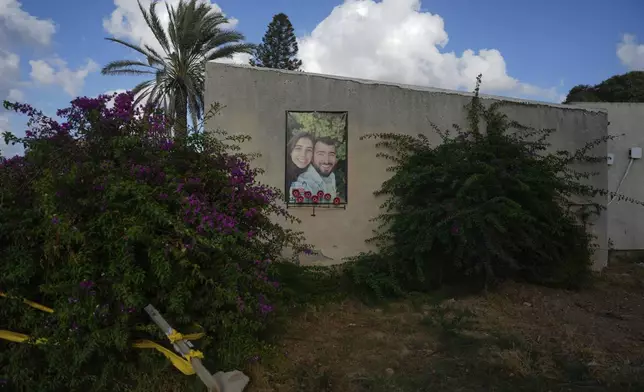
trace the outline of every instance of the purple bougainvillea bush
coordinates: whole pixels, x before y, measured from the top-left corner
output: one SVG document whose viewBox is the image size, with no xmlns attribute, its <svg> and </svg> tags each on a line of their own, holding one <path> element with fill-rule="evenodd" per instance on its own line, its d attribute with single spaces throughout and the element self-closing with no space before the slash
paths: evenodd
<svg viewBox="0 0 644 392">
<path fill-rule="evenodd" d="M 18 390 L 48 391 L 137 390 L 144 379 L 160 379 L 152 375 L 162 372 L 178 379 L 195 380 L 179 374 L 161 354 L 151 350 L 132 349 L 131 342 L 142 338 L 163 342 L 160 333 L 142 309 L 152 303 L 179 331 L 204 331 L 208 336 L 197 343 L 212 370 L 228 370 L 260 354 L 262 345 L 258 337 L 273 309 L 272 300 L 280 289 L 270 262 L 279 258 L 284 245 L 299 247 L 299 236 L 282 228 L 273 216 L 292 219 L 279 205 L 278 191 L 256 182 L 257 171 L 233 145 L 242 139 L 208 132 L 192 134 L 185 143 L 175 143 L 170 134 L 171 125 L 161 113 L 134 107 L 132 93 L 115 95 L 75 99 L 69 108 L 57 111 L 58 120 L 51 119 L 27 105 L 5 102 L 5 108 L 26 115 L 29 119 L 25 138 L 4 134 L 6 142 L 24 144 L 25 155 L 0 159 L 0 289 L 11 298 L 0 298 L 0 328 L 47 339 L 45 344 L 18 344 L 0 340 L 0 375 Z M 26 306 L 18 298 L 26 298 L 56 309 L 52 315 Z"/>
</svg>

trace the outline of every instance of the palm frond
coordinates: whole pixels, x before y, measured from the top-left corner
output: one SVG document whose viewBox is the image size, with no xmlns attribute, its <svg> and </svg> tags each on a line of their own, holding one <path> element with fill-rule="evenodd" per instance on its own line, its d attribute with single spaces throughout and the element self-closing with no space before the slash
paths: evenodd
<svg viewBox="0 0 644 392">
<path fill-rule="evenodd" d="M 101 73 L 105 75 L 110 74 L 122 74 L 126 73 L 135 74 L 153 74 L 154 72 L 144 69 L 139 69 L 135 67 L 150 68 L 154 68 L 147 64 L 143 63 L 139 61 L 127 60 L 117 60 L 109 63 L 102 68 Z"/>
<path fill-rule="evenodd" d="M 134 102 L 134 106 L 138 106 L 142 101 L 146 97 L 147 97 L 149 93 L 150 87 L 154 82 L 152 80 L 149 80 L 138 83 L 131 91 L 135 98 Z"/>
<path fill-rule="evenodd" d="M 244 36 L 240 33 L 232 31 L 219 31 L 209 34 L 204 34 L 203 40 L 200 44 L 201 55 L 205 58 L 208 58 L 214 50 L 227 45 L 239 45 L 243 44 Z M 243 51 L 253 52 L 255 48 L 255 45 L 248 43 L 244 44 L 248 46 Z"/>
<path fill-rule="evenodd" d="M 179 42 L 175 19 L 176 19 L 176 12 L 174 7 L 172 7 L 166 3 L 166 7 L 168 14 L 169 21 L 168 22 L 168 35 L 173 48 L 175 52 L 179 51 L 180 47 Z"/>
<path fill-rule="evenodd" d="M 234 54 L 245 53 L 252 54 L 255 46 L 253 44 L 243 43 L 234 44 L 223 46 L 212 50 L 205 57 L 207 61 L 225 58 L 232 58 Z"/>
<path fill-rule="evenodd" d="M 145 56 L 146 58 L 151 56 L 151 53 L 150 53 L 140 46 L 131 43 L 123 40 L 111 37 L 109 37 L 104 39 L 118 43 L 136 51 Z"/>
<path fill-rule="evenodd" d="M 145 49 L 149 51 L 153 56 L 150 56 L 147 58 L 150 65 L 163 65 L 164 61 L 164 59 L 155 49 L 150 46 L 146 44 L 144 44 Z"/>
<path fill-rule="evenodd" d="M 157 1 L 152 1 L 149 7 L 149 12 L 144 9 L 139 0 L 138 1 L 139 8 L 143 16 L 146 23 L 153 33 L 155 37 L 163 49 L 166 53 L 170 53 L 170 49 L 165 31 L 157 15 L 156 10 Z"/>
<path fill-rule="evenodd" d="M 159 0 L 154 0 L 147 11 L 137 0 L 140 11 L 162 50 L 149 43 L 138 45 L 117 38 L 107 38 L 144 55 L 146 60 L 136 61 L 121 60 L 110 63 L 104 69 L 103 74 L 146 74 L 151 75 L 150 79 L 139 83 L 134 87 L 135 99 L 137 105 L 147 98 L 149 104 L 158 107 L 163 107 L 169 116 L 176 117 L 176 111 L 187 111 L 186 115 L 194 124 L 202 118 L 204 109 L 205 64 L 207 60 L 229 58 L 238 53 L 253 53 L 255 45 L 244 42 L 244 34 L 221 27 L 229 21 L 224 15 L 215 11 L 209 3 L 197 0 L 181 0 L 176 7 L 165 4 L 169 19 L 167 25 L 162 24 L 157 11 L 156 4 Z M 176 120 L 177 131 L 185 127 L 186 118 Z M 177 105 L 177 99 L 186 99 L 184 103 Z"/>
</svg>

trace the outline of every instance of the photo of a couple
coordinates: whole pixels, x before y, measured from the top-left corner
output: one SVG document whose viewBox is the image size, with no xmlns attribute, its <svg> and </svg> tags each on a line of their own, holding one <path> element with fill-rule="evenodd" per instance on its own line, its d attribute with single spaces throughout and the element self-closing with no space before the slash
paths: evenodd
<svg viewBox="0 0 644 392">
<path fill-rule="evenodd" d="M 288 204 L 347 204 L 347 183 L 346 179 L 347 165 L 347 112 L 287 112 L 287 133 L 285 183 L 285 191 Z"/>
</svg>

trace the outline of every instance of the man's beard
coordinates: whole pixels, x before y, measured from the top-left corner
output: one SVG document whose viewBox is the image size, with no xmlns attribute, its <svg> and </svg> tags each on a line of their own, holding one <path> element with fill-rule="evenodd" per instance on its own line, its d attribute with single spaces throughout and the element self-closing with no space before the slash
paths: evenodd
<svg viewBox="0 0 644 392">
<path fill-rule="evenodd" d="M 321 169 L 320 167 L 314 164 L 311 164 L 321 177 L 325 177 L 325 178 L 330 176 L 331 173 L 332 175 L 333 170 L 333 166 L 331 169 L 328 173 L 325 174 Z"/>
</svg>

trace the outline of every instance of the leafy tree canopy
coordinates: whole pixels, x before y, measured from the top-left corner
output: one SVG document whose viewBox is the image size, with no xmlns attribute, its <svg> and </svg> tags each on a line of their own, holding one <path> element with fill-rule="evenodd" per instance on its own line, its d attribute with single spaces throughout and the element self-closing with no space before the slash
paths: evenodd
<svg viewBox="0 0 644 392">
<path fill-rule="evenodd" d="M 621 75 L 613 76 L 598 84 L 593 86 L 587 85 L 578 85 L 572 88 L 569 92 L 564 103 L 579 102 L 644 102 L 644 71 L 634 71 Z"/>
<path fill-rule="evenodd" d="M 416 137 L 404 134 L 370 134 L 362 138 L 377 139 L 377 146 L 386 149 L 378 155 L 393 161 L 389 171 L 393 174 L 375 194 L 384 197 L 382 214 L 375 219 L 380 225 L 371 241 L 379 251 L 361 255 L 348 265 L 355 282 L 371 289 L 378 295 L 397 294 L 434 289 L 446 283 L 463 283 L 470 287 L 486 288 L 506 279 L 521 279 L 544 284 L 577 287 L 590 276 L 591 257 L 595 248 L 592 235 L 586 228 L 587 218 L 605 208 L 597 201 L 610 192 L 590 186 L 588 180 L 605 158 L 593 155 L 610 137 L 591 140 L 575 151 L 553 151 L 550 138 L 555 129 L 534 129 L 507 118 L 502 109 L 511 103 L 499 101 L 485 106 L 478 96 L 479 83 L 468 109 L 468 127 L 445 132 L 432 125 L 442 138 L 442 144 L 434 145 L 422 134 Z M 588 204 L 580 209 L 574 198 L 588 199 Z"/>
<path fill-rule="evenodd" d="M 229 58 L 238 53 L 251 53 L 255 45 L 244 43 L 244 35 L 236 31 L 225 28 L 228 19 L 209 4 L 192 0 L 181 0 L 176 8 L 166 5 L 169 21 L 165 26 L 156 11 L 157 1 L 152 2 L 147 10 L 139 3 L 139 7 L 146 23 L 157 40 L 161 51 L 149 45 L 140 45 L 116 38 L 106 38 L 136 51 L 138 57 L 144 56 L 145 61 L 133 60 L 118 60 L 110 62 L 102 69 L 102 73 L 108 75 L 140 75 L 150 78 L 136 85 L 132 90 L 136 97 L 136 103 L 146 98 L 149 103 L 165 107 L 166 114 L 175 118 L 174 129 L 177 139 L 185 139 L 187 132 L 187 117 L 189 112 L 194 125 L 201 119 L 204 112 L 204 92 L 205 62 L 212 60 Z"/>
<path fill-rule="evenodd" d="M 134 105 L 132 92 L 73 100 L 70 107 L 56 112 L 62 123 L 47 117 L 29 105 L 5 102 L 5 108 L 29 116 L 26 134 L 22 139 L 7 132 L 3 135 L 8 144 L 21 143 L 26 155 L 0 159 L 0 290 L 8 295 L 0 300 L 0 330 L 15 331 L 46 340 L 43 344 L 17 344 L 0 339 L 0 379 L 5 380 L 9 391 L 133 391 L 186 390 L 196 379 L 183 376 L 157 351 L 135 349 L 132 345 L 137 339 L 167 340 L 142 309 L 152 303 L 180 332 L 204 332 L 206 336 L 195 343 L 209 369 L 239 368 L 268 347 L 259 339 L 270 319 L 275 301 L 282 289 L 275 279 L 273 260 L 279 260 L 282 246 L 297 242 L 298 235 L 283 229 L 274 217 L 292 218 L 278 203 L 279 191 L 259 183 L 247 156 L 239 152 L 240 137 L 218 132 L 192 133 L 184 143 L 175 143 L 168 132 L 169 125 L 163 113 L 142 112 Z M 24 297 L 55 309 L 54 313 L 39 312 L 24 305 L 19 299 Z"/>
<path fill-rule="evenodd" d="M 263 43 L 258 46 L 255 51 L 254 58 L 250 60 L 250 65 L 270 68 L 292 70 L 298 70 L 302 65 L 302 61 L 296 58 L 298 51 L 298 47 L 293 27 L 287 15 L 281 13 L 274 16 L 272 21 L 269 25 L 266 33 L 263 38 Z"/>
</svg>

